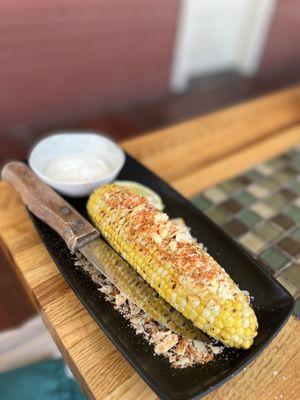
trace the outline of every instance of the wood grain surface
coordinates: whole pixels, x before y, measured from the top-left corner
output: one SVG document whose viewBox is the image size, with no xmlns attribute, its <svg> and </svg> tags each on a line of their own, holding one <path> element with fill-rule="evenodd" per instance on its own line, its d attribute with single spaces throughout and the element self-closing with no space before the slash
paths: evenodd
<svg viewBox="0 0 300 400">
<path fill-rule="evenodd" d="M 235 174 L 300 142 L 300 86 L 198 119 L 132 140 L 124 142 L 125 149 L 176 187 L 184 195 L 189 196 L 210 185 Z M 36 306 L 63 355 L 87 395 L 91 398 L 107 400 L 125 399 L 130 400 L 156 400 L 156 396 L 139 377 L 105 336 L 69 288 L 55 266 L 39 238 L 18 195 L 7 183 L 0 182 L 0 235 L 2 243 L 11 262 L 31 299 Z M 206 397 L 210 400 L 267 400 L 282 399 L 295 400 L 299 398 L 300 386 L 299 368 L 300 362 L 300 322 L 292 316 L 280 333 L 262 354 L 248 367 L 224 385 Z"/>
</svg>

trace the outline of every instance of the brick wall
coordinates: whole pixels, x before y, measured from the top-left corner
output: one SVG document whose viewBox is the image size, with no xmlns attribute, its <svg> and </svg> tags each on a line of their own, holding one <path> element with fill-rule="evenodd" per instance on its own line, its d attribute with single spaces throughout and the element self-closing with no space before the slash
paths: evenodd
<svg viewBox="0 0 300 400">
<path fill-rule="evenodd" d="M 0 132 L 17 131 L 25 129 L 34 129 L 70 119 L 79 120 L 104 109 L 161 95 L 167 91 L 179 0 L 40 0 L 1 0 L 0 5 Z"/>
</svg>

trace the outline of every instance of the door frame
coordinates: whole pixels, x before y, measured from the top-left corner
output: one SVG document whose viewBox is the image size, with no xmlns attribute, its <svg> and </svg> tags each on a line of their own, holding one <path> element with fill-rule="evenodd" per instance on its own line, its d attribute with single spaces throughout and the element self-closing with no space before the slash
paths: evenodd
<svg viewBox="0 0 300 400">
<path fill-rule="evenodd" d="M 248 4 L 245 8 L 245 21 L 241 35 L 240 45 L 236 53 L 236 59 L 233 68 L 243 75 L 248 76 L 254 75 L 258 68 L 265 44 L 268 31 L 276 5 L 277 0 L 248 0 Z M 191 7 L 197 7 L 197 2 L 190 0 L 182 0 L 179 12 L 171 72 L 169 87 L 172 92 L 179 93 L 183 91 L 187 88 L 191 75 L 188 65 L 188 55 L 194 40 L 192 31 L 189 27 L 191 16 L 196 15 L 191 11 Z M 203 1 L 207 0 L 198 0 L 198 2 Z"/>
</svg>

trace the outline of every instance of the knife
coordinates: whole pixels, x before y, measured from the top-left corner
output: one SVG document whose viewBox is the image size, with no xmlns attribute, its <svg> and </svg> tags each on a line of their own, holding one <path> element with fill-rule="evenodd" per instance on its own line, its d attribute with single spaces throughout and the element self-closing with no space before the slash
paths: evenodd
<svg viewBox="0 0 300 400">
<path fill-rule="evenodd" d="M 2 170 L 1 177 L 18 191 L 24 203 L 33 214 L 57 232 L 64 241 L 71 253 L 78 251 L 120 291 L 126 297 L 162 325 L 176 333 L 180 334 L 187 338 L 208 341 L 207 336 L 198 329 L 187 319 L 164 300 L 157 293 L 137 272 L 106 243 L 100 237 L 100 232 L 81 215 L 65 200 L 33 173 L 25 163 L 16 161 L 6 164 Z"/>
</svg>

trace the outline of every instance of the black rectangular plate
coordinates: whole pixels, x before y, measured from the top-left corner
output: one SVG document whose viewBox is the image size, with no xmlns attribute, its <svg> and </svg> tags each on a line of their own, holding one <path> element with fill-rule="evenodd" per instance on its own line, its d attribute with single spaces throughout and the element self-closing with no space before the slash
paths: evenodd
<svg viewBox="0 0 300 400">
<path fill-rule="evenodd" d="M 259 354 L 279 331 L 292 311 L 294 304 L 293 298 L 277 281 L 267 274 L 259 264 L 221 229 L 210 220 L 190 202 L 184 198 L 158 177 L 147 169 L 134 159 L 127 155 L 125 165 L 117 179 L 135 180 L 149 186 L 161 196 L 166 207 L 166 211 L 170 217 L 182 217 L 191 229 L 194 236 L 207 247 L 210 254 L 223 266 L 240 288 L 249 291 L 254 298 L 254 306 L 259 324 L 258 334 L 252 347 L 248 350 L 227 349 L 214 361 L 203 366 L 199 366 L 178 370 L 172 368 L 166 359 L 161 356 L 155 356 L 152 348 L 140 335 L 136 335 L 134 331 L 124 319 L 99 292 L 97 288 L 80 268 L 75 268 L 73 259 L 65 244 L 53 230 L 32 215 L 33 221 L 52 258 L 66 280 L 84 306 L 110 339 L 130 363 L 161 399 L 183 400 L 198 399 L 234 376 Z M 85 207 L 87 199 L 71 199 L 66 199 L 81 213 L 87 217 Z"/>
</svg>

